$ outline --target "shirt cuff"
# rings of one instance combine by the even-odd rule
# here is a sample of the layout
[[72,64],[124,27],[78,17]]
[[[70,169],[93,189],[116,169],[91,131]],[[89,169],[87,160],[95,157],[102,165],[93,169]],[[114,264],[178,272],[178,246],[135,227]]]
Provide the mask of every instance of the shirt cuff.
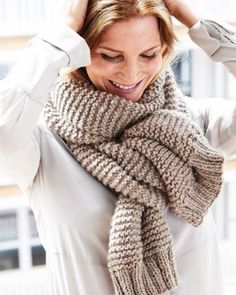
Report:
[[202,48],[209,56],[213,56],[216,51],[222,46],[232,46],[232,44],[236,44],[236,33],[234,29],[235,28],[230,27],[229,25],[218,22],[211,20],[201,20],[189,29],[189,34],[192,41]]
[[68,58],[68,62],[66,66],[74,68],[78,68],[87,66],[91,63],[90,56],[90,50],[85,40],[77,33],[68,26],[62,23],[51,25],[46,26],[36,37],[52,45],[61,50],[66,54]]

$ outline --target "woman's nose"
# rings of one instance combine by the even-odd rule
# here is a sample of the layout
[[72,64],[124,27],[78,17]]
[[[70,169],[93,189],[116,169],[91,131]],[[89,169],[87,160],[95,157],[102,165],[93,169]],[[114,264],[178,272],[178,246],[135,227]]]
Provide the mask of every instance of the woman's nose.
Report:
[[138,81],[139,76],[140,72],[139,66],[137,61],[133,60],[134,61],[128,61],[123,65],[122,70],[122,78],[126,80],[129,84],[137,83]]

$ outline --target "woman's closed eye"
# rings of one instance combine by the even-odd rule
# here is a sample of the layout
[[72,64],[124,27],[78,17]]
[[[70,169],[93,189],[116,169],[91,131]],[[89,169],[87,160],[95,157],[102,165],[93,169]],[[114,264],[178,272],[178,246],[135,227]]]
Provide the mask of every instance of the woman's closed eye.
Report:
[[121,55],[115,56],[110,56],[106,54],[102,53],[101,52],[101,57],[106,60],[112,62],[118,62],[123,60],[123,57]]
[[155,53],[151,55],[143,55],[145,54],[139,55],[143,58],[149,60],[151,60],[157,57],[157,53]]
[[[124,57],[122,55],[114,56],[110,56],[106,54],[102,53],[101,52],[101,57],[105,60],[111,62],[119,62],[123,61]],[[150,55],[142,54],[140,56],[142,59],[149,60],[155,59],[157,57],[157,53],[156,52]]]
[[158,46],[154,52],[152,51],[154,53],[150,54],[151,53],[147,54],[141,54],[140,56],[144,59],[149,60],[147,61],[152,60],[156,58],[162,54],[161,52],[163,51],[161,49],[163,48],[160,46]]

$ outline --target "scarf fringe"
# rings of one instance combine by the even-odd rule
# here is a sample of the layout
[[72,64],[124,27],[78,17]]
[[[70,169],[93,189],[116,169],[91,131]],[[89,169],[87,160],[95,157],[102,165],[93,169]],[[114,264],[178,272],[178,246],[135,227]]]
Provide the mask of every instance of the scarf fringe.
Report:
[[162,294],[167,291],[175,289],[178,285],[178,281],[176,268],[173,262],[173,258],[172,249],[168,248],[166,252],[160,252],[150,257],[147,257],[141,260],[134,264],[132,268],[124,266],[117,270],[110,270],[111,276],[115,290],[115,295],[154,295]]

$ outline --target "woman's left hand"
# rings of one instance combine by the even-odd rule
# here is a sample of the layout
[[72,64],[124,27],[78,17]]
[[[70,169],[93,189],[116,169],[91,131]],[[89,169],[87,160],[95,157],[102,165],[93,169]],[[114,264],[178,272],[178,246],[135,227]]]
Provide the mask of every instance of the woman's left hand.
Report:
[[192,7],[191,7],[183,1],[181,0],[164,0],[164,2],[166,6],[169,11],[169,13],[182,23],[189,28],[190,28],[200,20],[200,19],[197,14]]
[[178,10],[181,8],[179,7],[183,2],[184,1],[172,0],[164,0],[166,6],[171,15],[175,16],[176,15],[178,14]]

